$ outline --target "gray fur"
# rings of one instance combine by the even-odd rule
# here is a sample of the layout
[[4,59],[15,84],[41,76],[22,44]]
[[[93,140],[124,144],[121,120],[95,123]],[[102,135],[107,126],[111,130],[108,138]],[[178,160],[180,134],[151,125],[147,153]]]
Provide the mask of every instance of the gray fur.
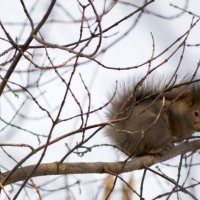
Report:
[[[179,87],[175,85],[166,88],[165,83],[161,86],[151,80],[147,80],[139,86],[137,82],[130,84],[125,82],[121,84],[117,91],[115,96],[111,102],[107,113],[107,117],[111,124],[107,129],[107,135],[116,146],[129,156],[137,156],[149,154],[160,154],[165,149],[171,146],[174,142],[178,142],[190,136],[195,132],[200,130],[200,90],[199,83],[194,83],[187,85],[183,85]],[[182,80],[182,83],[187,82],[187,80]],[[115,123],[117,119],[118,123]]]

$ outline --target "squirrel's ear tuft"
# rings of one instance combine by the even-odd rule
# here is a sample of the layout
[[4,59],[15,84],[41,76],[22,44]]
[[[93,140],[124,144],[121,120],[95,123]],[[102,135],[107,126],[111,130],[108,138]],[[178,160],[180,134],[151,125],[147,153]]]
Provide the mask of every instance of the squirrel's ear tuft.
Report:
[[181,99],[184,100],[189,106],[196,105],[200,105],[200,87],[194,86],[188,91],[190,92],[185,93],[187,94],[183,96],[186,96]]
[[193,104],[200,104],[200,89],[199,84],[198,86],[194,86],[191,91],[192,101]]

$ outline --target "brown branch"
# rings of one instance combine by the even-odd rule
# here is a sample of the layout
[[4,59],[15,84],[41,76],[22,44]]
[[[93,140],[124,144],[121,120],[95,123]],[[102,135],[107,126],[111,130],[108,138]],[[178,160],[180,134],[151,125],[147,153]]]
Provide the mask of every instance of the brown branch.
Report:
[[[57,0],[52,0],[50,5],[43,17],[39,24],[36,27],[30,34],[28,38],[24,44],[22,48],[19,48],[19,46],[15,44],[13,44],[18,51],[19,51],[6,73],[0,84],[0,96],[1,96],[6,85],[10,77],[14,71],[17,65],[23,54],[28,48],[33,39],[33,35],[37,34],[38,32],[44,24],[49,16],[53,8],[56,1]],[[4,28],[2,23],[0,21],[0,24],[5,33],[9,40],[11,40],[11,38]]]
[[[176,146],[172,148],[168,151],[164,152],[162,156],[152,156],[150,155],[138,157],[127,162],[122,161],[118,162],[93,162],[85,163],[87,162],[67,163],[56,163],[58,162],[52,163],[40,164],[35,171],[32,176],[33,177],[43,176],[50,175],[73,174],[103,173],[107,173],[118,174],[146,168],[151,166],[157,163],[163,162],[172,158],[189,152],[193,152],[200,149],[200,140],[194,140],[196,141],[186,142]],[[5,184],[6,185],[20,181],[25,180],[35,167],[35,165],[31,165],[25,167],[19,168],[15,171]],[[1,182],[3,182],[3,179],[8,176],[10,172],[8,171],[0,175]]]

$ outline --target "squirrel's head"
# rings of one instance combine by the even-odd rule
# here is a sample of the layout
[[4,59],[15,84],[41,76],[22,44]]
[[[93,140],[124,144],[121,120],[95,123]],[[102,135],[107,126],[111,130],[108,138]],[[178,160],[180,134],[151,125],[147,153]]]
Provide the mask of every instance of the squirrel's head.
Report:
[[188,122],[189,120],[192,126],[195,131],[200,131],[200,104],[199,100],[197,101],[189,101],[188,104],[188,116],[187,114]]
[[196,90],[192,89],[188,94],[187,97],[183,97],[183,99],[179,100],[182,104],[183,105],[182,107],[185,117],[186,120],[185,123],[189,123],[190,127],[194,130],[192,131],[200,131],[200,92]]
[[172,112],[171,120],[176,119],[174,118],[178,119],[175,126],[178,127],[182,127],[182,131],[188,132],[188,134],[196,131],[200,131],[200,87],[196,87],[195,86],[191,87],[188,87],[190,88],[184,87],[178,88],[166,95],[168,101],[171,105],[170,112]]

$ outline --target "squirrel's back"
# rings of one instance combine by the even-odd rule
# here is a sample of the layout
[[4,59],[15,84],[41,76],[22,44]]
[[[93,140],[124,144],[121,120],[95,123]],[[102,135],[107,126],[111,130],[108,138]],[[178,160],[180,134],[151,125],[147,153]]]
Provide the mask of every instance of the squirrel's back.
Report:
[[162,83],[151,79],[132,82],[125,82],[121,83],[117,90],[115,95],[111,102],[107,112],[107,117],[111,124],[107,129],[107,133],[114,144],[128,155],[138,155],[159,153],[164,148],[172,144],[173,142],[178,141],[190,135],[194,132],[200,130],[200,88],[198,83],[183,84],[187,82],[191,82],[190,78],[184,79],[178,83],[169,85],[166,80]]

